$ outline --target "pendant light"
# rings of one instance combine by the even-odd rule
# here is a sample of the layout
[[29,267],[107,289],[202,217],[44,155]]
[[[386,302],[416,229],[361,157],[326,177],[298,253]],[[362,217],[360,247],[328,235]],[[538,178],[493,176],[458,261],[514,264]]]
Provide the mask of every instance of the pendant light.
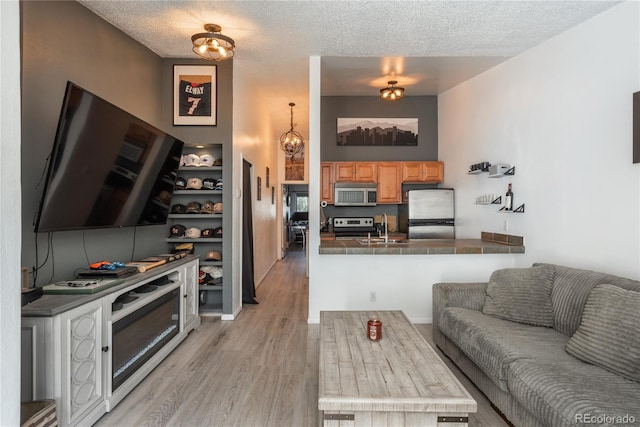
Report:
[[293,103],[289,103],[291,111],[291,115],[290,130],[284,133],[280,137],[280,147],[286,154],[290,155],[293,161],[296,154],[300,153],[304,148],[304,140],[300,133],[294,130],[293,123],[293,107],[296,105]]

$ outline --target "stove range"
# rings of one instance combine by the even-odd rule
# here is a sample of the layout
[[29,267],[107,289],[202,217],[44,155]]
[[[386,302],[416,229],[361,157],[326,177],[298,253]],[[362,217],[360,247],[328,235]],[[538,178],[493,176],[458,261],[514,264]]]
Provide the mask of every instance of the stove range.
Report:
[[370,234],[376,233],[376,229],[373,217],[335,217],[333,223],[333,230],[337,240],[344,239],[366,237]]

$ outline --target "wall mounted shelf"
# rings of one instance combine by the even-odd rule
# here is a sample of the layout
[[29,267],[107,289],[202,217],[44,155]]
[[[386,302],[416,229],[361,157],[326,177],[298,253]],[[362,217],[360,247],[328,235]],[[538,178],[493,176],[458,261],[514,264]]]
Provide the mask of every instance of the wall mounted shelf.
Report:
[[223,215],[224,214],[169,214],[167,218],[176,219],[221,219]]
[[525,204],[521,204],[519,207],[513,210],[506,210],[504,207],[499,210],[499,212],[504,213],[524,213],[525,211]]
[[501,204],[502,202],[502,198],[503,197],[499,196],[493,200],[489,202],[477,202],[474,204],[481,205],[490,205]]
[[[502,204],[503,200],[502,196],[495,197],[492,201],[479,201],[492,195],[488,195],[486,196],[481,196],[477,198],[475,204],[478,205],[498,205]],[[501,178],[507,176],[511,176],[515,175],[515,166],[507,167],[509,166],[505,164],[500,166],[508,168],[505,172],[497,174],[490,174],[486,177],[491,178]],[[525,213],[525,204],[523,203],[515,209],[511,210],[506,210],[504,207],[500,208],[498,212],[505,213]],[[478,170],[468,171],[467,174],[472,175],[477,175],[487,171],[479,169]]]
[[501,174],[498,174],[488,175],[488,178],[502,178],[502,177],[515,175],[515,166],[513,166],[510,168],[505,172]]

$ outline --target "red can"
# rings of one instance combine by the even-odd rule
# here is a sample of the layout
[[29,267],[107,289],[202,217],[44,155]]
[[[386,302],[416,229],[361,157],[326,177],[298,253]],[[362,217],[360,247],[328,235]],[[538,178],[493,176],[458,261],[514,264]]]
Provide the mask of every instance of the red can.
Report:
[[367,328],[367,334],[369,339],[373,341],[379,341],[382,337],[382,323],[379,319],[375,318],[368,319]]

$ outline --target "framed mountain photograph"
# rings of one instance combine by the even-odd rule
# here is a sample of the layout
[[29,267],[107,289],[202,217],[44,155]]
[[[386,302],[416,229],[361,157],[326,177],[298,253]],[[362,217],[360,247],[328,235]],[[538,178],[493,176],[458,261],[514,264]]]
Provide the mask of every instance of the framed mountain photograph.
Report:
[[417,146],[418,140],[418,118],[337,118],[337,146]]

